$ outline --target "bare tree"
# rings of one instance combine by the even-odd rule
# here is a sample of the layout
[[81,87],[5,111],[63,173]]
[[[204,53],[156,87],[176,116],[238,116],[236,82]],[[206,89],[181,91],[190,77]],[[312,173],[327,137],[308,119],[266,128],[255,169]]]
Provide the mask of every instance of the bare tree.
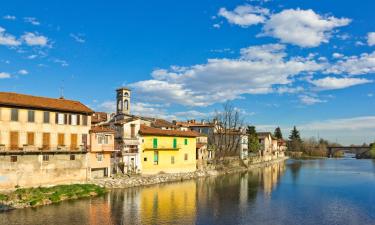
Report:
[[208,136],[208,142],[209,146],[215,153],[216,159],[221,159],[227,156],[234,156],[239,154],[243,124],[243,119],[240,114],[239,110],[234,107],[229,103],[225,103],[223,106],[223,111],[216,111],[215,115],[211,121],[213,125],[213,130]]

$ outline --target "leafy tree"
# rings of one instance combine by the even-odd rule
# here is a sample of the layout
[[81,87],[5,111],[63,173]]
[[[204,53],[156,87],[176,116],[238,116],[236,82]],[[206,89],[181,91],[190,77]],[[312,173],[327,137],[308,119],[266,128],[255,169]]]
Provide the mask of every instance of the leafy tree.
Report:
[[248,147],[249,151],[254,152],[258,151],[260,148],[259,140],[257,135],[255,126],[247,126],[246,132],[248,136]]
[[283,138],[282,133],[280,127],[277,127],[274,132],[274,136],[278,139],[282,139]]
[[375,142],[370,145],[371,146],[370,153],[370,157],[373,159],[375,159]]
[[295,125],[289,137],[288,146],[288,150],[293,151],[303,151],[302,141],[300,135],[299,131],[297,129]]

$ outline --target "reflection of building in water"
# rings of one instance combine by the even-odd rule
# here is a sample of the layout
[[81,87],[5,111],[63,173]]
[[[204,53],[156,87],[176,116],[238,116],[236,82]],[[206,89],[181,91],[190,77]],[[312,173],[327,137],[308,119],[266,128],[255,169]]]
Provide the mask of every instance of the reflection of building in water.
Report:
[[95,225],[104,224],[112,224],[114,223],[111,216],[111,198],[107,196],[104,196],[105,200],[89,204],[88,215],[89,224]]
[[194,224],[196,217],[196,185],[195,180],[178,183],[148,187],[140,189],[140,216],[142,224],[158,224],[173,221],[184,221],[185,224]]
[[282,163],[274,164],[270,166],[263,168],[262,172],[261,179],[263,186],[264,192],[266,195],[270,195],[272,191],[276,186],[281,176],[284,174],[285,170],[285,164],[283,161]]

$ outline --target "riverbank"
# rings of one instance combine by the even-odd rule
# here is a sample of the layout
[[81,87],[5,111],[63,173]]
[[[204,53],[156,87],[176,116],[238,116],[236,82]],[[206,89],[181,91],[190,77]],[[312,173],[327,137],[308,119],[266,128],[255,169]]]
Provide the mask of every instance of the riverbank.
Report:
[[97,196],[102,195],[106,192],[105,188],[92,184],[75,184],[71,185],[59,185],[51,187],[24,188],[20,188],[14,191],[6,193],[0,193],[0,212],[15,209],[47,205],[60,202],[66,200]]
[[111,189],[127,188],[152,185],[156,184],[173,182],[201,178],[206,177],[223,175],[228,174],[241,172],[245,172],[253,169],[265,167],[284,161],[289,158],[287,157],[269,161],[252,164],[245,166],[232,166],[224,167],[220,169],[216,170],[207,170],[199,171],[188,173],[166,174],[161,174],[149,176],[142,176],[122,177],[110,178],[96,179],[89,182],[89,183],[97,185],[104,188]]

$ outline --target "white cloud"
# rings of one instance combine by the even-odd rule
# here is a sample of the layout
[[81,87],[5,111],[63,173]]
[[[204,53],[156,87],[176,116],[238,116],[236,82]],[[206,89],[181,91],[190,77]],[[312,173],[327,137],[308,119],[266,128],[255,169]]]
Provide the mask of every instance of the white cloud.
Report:
[[325,73],[330,74],[328,73],[335,74],[340,74],[359,75],[373,73],[375,73],[375,51],[369,54],[367,53],[364,53],[359,56],[347,56],[342,60],[340,60],[336,63],[328,68],[325,72]]
[[369,34],[368,32],[367,38],[367,42],[369,46],[374,46],[375,44],[375,32],[370,32]]
[[252,46],[241,50],[241,57],[234,59],[209,59],[207,63],[183,67],[173,66],[169,69],[158,69],[153,71],[151,80],[140,81],[129,85],[143,98],[149,101],[166,102],[190,106],[205,106],[239,98],[244,94],[263,94],[273,92],[273,85],[284,85],[292,83],[292,78],[296,75],[306,72],[310,72],[320,70],[321,66],[313,60],[309,60],[305,58],[299,57],[287,59],[284,51],[286,46],[276,44],[270,45]]
[[4,72],[0,72],[0,79],[10,78],[12,76],[8,73]]
[[63,67],[65,67],[69,66],[68,62],[64,60],[60,59],[55,59],[52,61],[59,64]]
[[313,105],[319,103],[323,103],[327,101],[325,100],[323,100],[313,96],[304,95],[300,95],[302,96],[299,96],[299,98],[302,104],[309,105]]
[[316,47],[323,43],[328,43],[331,36],[331,33],[335,28],[348,25],[351,21],[349,18],[336,18],[332,16],[328,17],[317,14],[312,10],[290,9],[282,11],[279,13],[271,15],[270,19],[265,24],[263,28],[263,35],[270,36],[280,39],[284,43],[294,44],[303,47]]
[[38,35],[37,33],[26,32],[25,34],[21,36],[21,38],[27,45],[32,46],[43,46],[41,47],[47,46],[48,42],[48,38],[42,35]]
[[326,77],[324,78],[310,81],[310,83],[314,84],[318,89],[323,90],[330,90],[347,88],[352,86],[369,83],[372,83],[373,81],[367,79],[361,78],[342,78],[330,77]]
[[30,59],[34,59],[37,58],[37,55],[33,54],[34,55],[30,55],[26,58]]
[[22,75],[26,75],[30,72],[26,71],[28,70],[22,69],[17,72]]
[[336,59],[344,57],[344,55],[340,53],[334,53],[333,52],[332,57]]
[[337,119],[327,120],[323,121],[313,122],[300,126],[302,129],[307,130],[344,130],[342,131],[349,130],[358,130],[371,129],[375,129],[375,116],[365,116],[363,117],[345,118],[341,119]]
[[6,15],[2,17],[4,18],[2,19],[9,20],[16,20],[16,17],[12,15]]
[[260,23],[264,23],[266,19],[266,15],[270,14],[269,13],[269,10],[265,8],[257,7],[249,5],[240,5],[242,6],[237,6],[233,11],[229,11],[225,8],[221,8],[218,13],[218,15],[227,19],[229,23],[237,25],[244,27],[249,27],[247,26],[255,25]]
[[0,45],[13,46],[18,46],[22,43],[16,39],[16,37],[10,34],[5,33],[6,30],[4,28],[0,27]]
[[213,27],[218,29],[222,26],[221,25],[216,23],[217,24],[213,24]]
[[295,87],[281,86],[276,89],[276,92],[280,94],[289,93],[291,94],[303,92],[304,90],[304,88],[300,86]]
[[79,34],[75,34],[71,33],[70,36],[71,37],[77,42],[80,43],[85,43],[85,38],[84,40],[83,35]]
[[371,98],[372,97],[375,95],[372,93],[368,93],[367,96]]
[[27,23],[29,23],[33,25],[37,25],[36,26],[40,25],[40,23],[36,18],[32,17],[24,17],[24,21]]

